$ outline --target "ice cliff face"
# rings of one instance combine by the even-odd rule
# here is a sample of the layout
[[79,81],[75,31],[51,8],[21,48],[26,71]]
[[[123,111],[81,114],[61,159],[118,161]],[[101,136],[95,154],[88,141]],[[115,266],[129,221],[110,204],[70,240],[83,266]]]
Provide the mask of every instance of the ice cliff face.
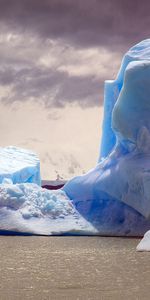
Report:
[[[103,127],[103,135],[101,153],[105,159],[101,159],[98,165],[86,174],[74,178],[63,187],[68,196],[79,206],[79,202],[87,201],[92,203],[89,214],[92,214],[92,210],[96,205],[100,215],[106,206],[110,206],[107,210],[107,214],[115,215],[115,222],[110,226],[115,235],[119,220],[116,213],[120,206],[119,202],[116,202],[115,210],[111,206],[112,201],[118,201],[126,205],[121,211],[133,208],[133,220],[135,216],[137,225],[141,216],[136,214],[138,212],[146,218],[150,219],[150,59],[150,40],[146,40],[131,48],[124,58],[116,81],[106,83],[105,94],[104,120]],[[122,218],[122,223],[121,228],[122,234],[124,225],[129,217],[124,214]],[[129,231],[132,232],[135,225],[134,221],[130,227]],[[107,221],[107,229],[110,228],[108,220]],[[102,218],[99,222],[101,225]]]
[[[105,81],[104,90],[104,111],[103,126],[101,146],[99,161],[99,163],[102,157],[106,157],[112,150],[116,143],[116,136],[112,128],[112,112],[115,104],[122,89],[124,83],[125,73],[127,70],[127,66],[130,64],[128,71],[131,73],[130,67],[134,70],[132,71],[141,74],[138,72],[142,69],[142,65],[138,65],[138,62],[142,61],[144,64],[144,61],[148,63],[150,62],[150,39],[149,39],[142,41],[134,46],[124,55],[120,69],[117,76],[115,80],[107,80]],[[148,78],[145,73],[145,80],[144,77],[143,76],[141,83],[139,84],[144,85],[143,78],[146,82],[146,79],[148,82]],[[140,95],[145,95],[145,90],[143,94],[143,88],[145,87],[141,86],[141,91],[139,96],[138,99],[140,99]],[[125,100],[126,104],[128,103],[128,99]],[[143,68],[143,72],[146,72]],[[140,92],[140,89],[136,90]],[[148,83],[147,85],[147,90],[148,88]],[[132,91],[132,96],[133,94],[133,89]],[[132,68],[133,65],[135,68]],[[142,76],[142,74],[138,76]],[[137,81],[137,77],[136,75],[136,79]],[[139,70],[137,68],[141,69],[138,71]],[[135,67],[136,64],[137,67]],[[135,60],[135,65],[134,63]],[[127,88],[126,91],[127,93]],[[125,97],[125,92],[124,95]]]
[[128,146],[128,144],[132,144],[136,147],[138,144],[139,137],[144,133],[146,140],[147,144],[149,142],[150,122],[150,61],[134,61],[129,63],[125,71],[124,76],[124,80],[122,88],[119,96],[116,102],[112,112],[112,128],[117,138],[117,142],[123,143],[124,147]]

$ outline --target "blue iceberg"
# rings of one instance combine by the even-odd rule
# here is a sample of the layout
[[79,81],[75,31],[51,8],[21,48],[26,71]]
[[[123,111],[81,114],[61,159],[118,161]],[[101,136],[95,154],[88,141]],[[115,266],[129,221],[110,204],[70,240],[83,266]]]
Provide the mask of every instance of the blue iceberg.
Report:
[[[105,82],[103,134],[99,159],[97,165],[84,175],[74,177],[65,184],[63,188],[56,191],[50,191],[43,189],[39,186],[40,178],[39,165],[33,154],[33,161],[23,158],[19,165],[15,152],[20,150],[14,148],[12,156],[16,162],[17,170],[11,168],[11,164],[7,157],[2,156],[2,160],[5,166],[7,165],[7,176],[0,169],[0,227],[1,231],[25,232],[37,234],[92,234],[122,236],[136,236],[143,235],[150,227],[150,103],[149,99],[150,93],[150,38],[132,47],[124,56],[121,67],[116,79],[117,80]],[[25,160],[25,165],[21,164]]]

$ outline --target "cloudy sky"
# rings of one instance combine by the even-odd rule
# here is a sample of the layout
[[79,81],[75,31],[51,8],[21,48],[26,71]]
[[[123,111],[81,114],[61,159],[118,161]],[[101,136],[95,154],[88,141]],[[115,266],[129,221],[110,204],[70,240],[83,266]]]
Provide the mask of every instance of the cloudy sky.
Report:
[[78,174],[86,172],[96,164],[99,150],[103,105],[103,85],[105,79],[114,79],[117,73],[123,53],[136,42],[149,37],[150,19],[149,15],[150,7],[150,2],[143,0],[141,6],[141,1],[137,0],[49,0],[0,0],[0,138],[0,146],[15,145],[36,151],[40,157],[42,175],[43,179],[55,179],[58,174],[66,179]]

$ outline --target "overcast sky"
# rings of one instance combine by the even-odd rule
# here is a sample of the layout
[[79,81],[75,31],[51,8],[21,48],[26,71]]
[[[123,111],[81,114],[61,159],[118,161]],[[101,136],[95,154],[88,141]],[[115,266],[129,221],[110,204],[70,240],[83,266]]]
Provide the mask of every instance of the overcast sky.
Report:
[[128,0],[75,0],[11,0],[0,0],[0,100],[1,116],[0,123],[1,147],[11,144],[34,149],[40,156],[43,177],[54,177],[58,173],[66,178],[88,170],[97,161],[100,138],[103,97],[103,84],[105,79],[114,79],[117,73],[123,53],[130,47],[141,40],[149,37],[150,19],[149,15],[150,7],[150,1]]

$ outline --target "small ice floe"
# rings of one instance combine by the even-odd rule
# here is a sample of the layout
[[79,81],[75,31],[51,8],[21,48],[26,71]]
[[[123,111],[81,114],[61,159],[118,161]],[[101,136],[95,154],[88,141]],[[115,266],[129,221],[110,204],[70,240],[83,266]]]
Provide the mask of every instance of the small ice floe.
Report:
[[150,230],[146,232],[143,238],[137,246],[136,250],[139,251],[150,251]]

